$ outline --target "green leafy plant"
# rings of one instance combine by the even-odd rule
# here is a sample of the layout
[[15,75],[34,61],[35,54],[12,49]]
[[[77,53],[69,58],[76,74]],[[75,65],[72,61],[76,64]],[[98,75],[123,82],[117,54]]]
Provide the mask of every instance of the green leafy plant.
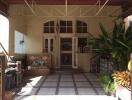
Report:
[[111,94],[115,93],[115,86],[113,80],[111,76],[111,74],[105,73],[101,73],[99,78],[100,80],[104,90],[106,94]]
[[131,51],[132,53],[132,32],[130,28],[129,28],[126,30],[124,25],[123,24],[119,24],[115,23],[112,33],[108,32],[101,23],[99,25],[102,32],[102,34],[100,34],[98,39],[93,39],[87,44],[92,45],[92,50],[98,55],[111,55],[111,56],[113,60],[114,65],[114,69],[119,70],[126,70],[127,68],[127,64],[129,59],[129,55]]

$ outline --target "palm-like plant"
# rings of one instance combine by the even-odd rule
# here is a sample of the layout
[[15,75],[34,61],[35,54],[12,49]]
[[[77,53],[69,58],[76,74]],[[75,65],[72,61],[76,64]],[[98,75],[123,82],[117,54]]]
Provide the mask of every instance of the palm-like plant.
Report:
[[[94,51],[98,54],[102,55],[103,54],[110,54],[112,56],[114,64],[115,64],[115,69],[119,70],[123,70],[127,68],[126,66],[127,66],[128,61],[130,52],[132,52],[132,32],[130,28],[126,29],[125,30],[125,26],[123,24],[119,24],[115,23],[114,28],[112,33],[107,32],[103,25],[100,23],[99,25],[102,32],[102,34],[100,34],[98,39],[94,40],[94,43],[92,40],[92,46],[94,47],[93,50]],[[98,42],[98,46],[97,44]]]

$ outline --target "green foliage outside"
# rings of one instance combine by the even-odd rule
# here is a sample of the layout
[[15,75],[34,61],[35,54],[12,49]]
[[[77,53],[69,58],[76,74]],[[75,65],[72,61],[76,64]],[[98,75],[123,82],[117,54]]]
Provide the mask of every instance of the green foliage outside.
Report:
[[111,94],[115,93],[115,88],[113,80],[111,76],[111,74],[105,73],[101,73],[99,78],[101,82],[101,86],[102,85],[104,90],[106,94]]
[[113,60],[114,66],[114,70],[125,70],[127,69],[127,65],[129,60],[129,56],[132,51],[132,32],[130,28],[129,28],[126,30],[123,24],[119,24],[115,23],[112,33],[108,32],[107,31],[101,23],[99,25],[102,32],[102,34],[100,34],[98,39],[94,39],[89,42],[88,44],[91,46],[92,46],[92,50],[98,55],[111,55]]
[[[99,25],[102,32],[102,34],[100,34],[98,39],[93,39],[88,43],[90,47],[91,45],[92,47],[92,49],[95,54],[99,56],[104,55],[110,55],[112,57],[114,66],[113,67],[113,71],[116,70],[120,71],[125,70],[127,70],[128,61],[129,61],[130,54],[132,51],[132,31],[129,26],[128,30],[127,28],[126,30],[125,27],[123,24],[119,24],[115,23],[114,26],[113,31],[111,33],[107,31],[101,23]],[[105,92],[105,93],[109,94],[108,93],[116,91],[115,90],[114,83],[111,76],[112,73],[112,71],[110,75],[110,73],[101,73],[100,78],[101,82]]]

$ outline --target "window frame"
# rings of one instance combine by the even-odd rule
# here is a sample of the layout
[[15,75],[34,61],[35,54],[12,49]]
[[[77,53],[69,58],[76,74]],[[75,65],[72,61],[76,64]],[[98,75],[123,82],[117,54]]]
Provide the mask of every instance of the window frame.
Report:
[[[73,33],[73,21],[67,20],[66,21],[62,20],[59,22],[59,24],[60,28],[59,26],[60,33]],[[65,25],[60,25],[63,23]],[[64,32],[64,30],[65,30],[65,31]]]
[[76,23],[76,33],[88,33],[88,27],[87,23],[86,23],[82,21],[77,20]]
[[44,22],[43,29],[43,33],[55,33],[55,21],[49,21],[45,23]]

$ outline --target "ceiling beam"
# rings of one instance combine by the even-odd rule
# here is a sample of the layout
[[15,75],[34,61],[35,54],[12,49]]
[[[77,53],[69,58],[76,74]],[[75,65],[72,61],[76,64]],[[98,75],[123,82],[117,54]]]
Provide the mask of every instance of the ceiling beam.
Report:
[[103,5],[98,11],[95,15],[96,16],[99,14],[109,1],[110,0],[106,0],[106,1]]
[[32,13],[36,16],[36,14],[32,7],[30,6],[27,0],[24,0],[25,4],[28,6]]
[[0,0],[0,2],[1,2],[6,5],[8,5],[10,4],[6,1],[8,0]]
[[8,5],[0,0],[0,14],[2,14],[6,16],[7,16],[8,12]]
[[[45,5],[65,5],[65,0],[35,0],[36,4]],[[97,3],[97,0],[96,0],[68,0],[68,5],[94,5],[96,1]],[[109,5],[120,5],[123,3],[121,2],[125,0],[110,0],[110,2],[106,4]],[[24,4],[24,1],[22,0],[6,0],[11,4]],[[101,0],[100,3],[100,5],[103,5],[105,2],[105,0]],[[32,0],[26,0],[30,3],[32,3]]]
[[124,18],[130,15],[132,15],[132,0],[127,0],[127,2],[123,2],[122,5],[122,12],[123,12],[120,16]]

